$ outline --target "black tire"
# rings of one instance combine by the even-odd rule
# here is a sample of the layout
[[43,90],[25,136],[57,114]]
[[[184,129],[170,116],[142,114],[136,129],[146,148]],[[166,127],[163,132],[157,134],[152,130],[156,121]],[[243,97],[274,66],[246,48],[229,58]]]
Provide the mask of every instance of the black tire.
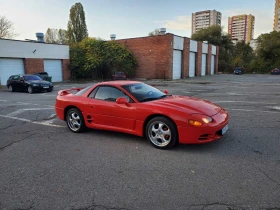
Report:
[[151,144],[155,147],[159,149],[169,149],[175,146],[178,142],[178,134],[176,126],[171,120],[167,118],[162,116],[163,117],[156,117],[151,119],[147,124],[145,128],[145,133],[146,137]]
[[53,90],[52,88],[51,90],[47,90],[47,92],[52,92]]
[[29,85],[27,90],[29,94],[35,93],[34,92],[34,91],[32,87],[30,86]]
[[13,85],[9,85],[8,88],[10,92],[15,92],[15,87],[14,89]]
[[76,108],[71,108],[73,109],[68,110],[66,116],[66,122],[68,127],[71,131],[75,133],[79,133],[83,132],[86,128],[86,127],[83,116],[80,110]]

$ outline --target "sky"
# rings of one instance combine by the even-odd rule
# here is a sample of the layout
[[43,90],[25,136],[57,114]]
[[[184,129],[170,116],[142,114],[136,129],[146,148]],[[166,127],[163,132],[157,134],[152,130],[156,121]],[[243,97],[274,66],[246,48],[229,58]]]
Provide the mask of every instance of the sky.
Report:
[[172,33],[180,36],[191,37],[191,16],[194,12],[214,9],[222,13],[222,25],[227,33],[228,17],[230,16],[244,14],[251,14],[255,16],[255,34],[254,38],[263,33],[268,33],[273,30],[274,8],[275,0],[179,0],[82,0],[78,1],[70,0],[0,0],[0,16],[4,16],[14,23],[14,31],[19,34],[15,39],[23,40],[26,39],[36,39],[35,32],[46,32],[47,28],[67,29],[67,25],[71,6],[77,2],[81,2],[84,8],[89,35],[91,37],[99,37],[107,40],[110,39],[110,34],[116,34],[117,39],[121,39],[146,36],[156,28],[165,27],[168,33]]

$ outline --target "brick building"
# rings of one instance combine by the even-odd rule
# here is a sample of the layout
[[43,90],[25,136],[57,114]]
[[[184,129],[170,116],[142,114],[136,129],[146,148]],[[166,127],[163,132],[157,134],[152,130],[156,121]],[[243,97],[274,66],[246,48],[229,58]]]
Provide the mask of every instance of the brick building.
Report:
[[49,44],[38,41],[20,41],[16,40],[0,39],[0,85],[5,85],[7,80],[10,75],[17,74],[32,74],[36,72],[48,72],[49,75],[52,76],[52,82],[58,82],[70,79],[70,70],[68,69],[69,61],[69,46],[65,45],[53,44]]
[[120,43],[124,44],[131,51],[138,61],[139,66],[136,72],[136,78],[157,79],[177,79],[198,76],[211,75],[218,72],[218,64],[219,48],[213,45],[195,41],[189,39],[191,38],[177,36],[173,34],[168,33],[163,35],[145,37],[126,39],[116,40]]

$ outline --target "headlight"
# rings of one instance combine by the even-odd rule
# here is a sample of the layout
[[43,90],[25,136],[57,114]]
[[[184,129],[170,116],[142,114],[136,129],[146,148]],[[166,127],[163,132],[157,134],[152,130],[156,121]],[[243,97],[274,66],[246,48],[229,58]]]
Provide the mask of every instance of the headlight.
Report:
[[214,120],[210,117],[204,117],[202,118],[203,122],[207,124],[212,122]]
[[213,120],[211,117],[203,115],[197,114],[195,114],[190,117],[194,117],[193,118],[188,120],[188,123],[191,125],[199,127],[203,125],[204,122],[204,124],[208,124],[214,121]]

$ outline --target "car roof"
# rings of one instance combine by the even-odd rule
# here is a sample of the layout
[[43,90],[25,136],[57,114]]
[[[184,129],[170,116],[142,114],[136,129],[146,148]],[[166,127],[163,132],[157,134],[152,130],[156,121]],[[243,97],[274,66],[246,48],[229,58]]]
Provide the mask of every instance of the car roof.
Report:
[[130,81],[124,80],[119,80],[117,81],[110,81],[104,82],[100,82],[96,85],[113,85],[120,86],[132,84],[142,83],[143,82],[136,81],[132,81],[128,80]]

